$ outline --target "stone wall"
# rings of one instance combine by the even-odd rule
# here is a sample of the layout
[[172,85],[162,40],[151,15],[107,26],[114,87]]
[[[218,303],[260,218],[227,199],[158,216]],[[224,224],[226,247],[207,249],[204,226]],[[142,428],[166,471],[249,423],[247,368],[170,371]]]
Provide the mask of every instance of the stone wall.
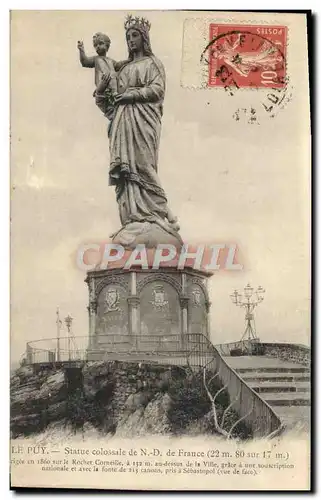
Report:
[[[254,354],[275,357],[283,360],[308,366],[310,365],[311,351],[307,346],[297,344],[285,343],[260,343],[262,342],[255,343],[247,340],[242,342],[241,341],[230,343],[214,345],[222,356],[230,356],[235,352],[237,356],[246,354],[252,350],[252,354]],[[258,348],[253,353],[253,347],[258,346]]]
[[308,366],[310,365],[311,353],[310,349],[306,346],[296,344],[280,343],[263,343],[264,350],[264,354],[268,356],[275,357],[283,360]]

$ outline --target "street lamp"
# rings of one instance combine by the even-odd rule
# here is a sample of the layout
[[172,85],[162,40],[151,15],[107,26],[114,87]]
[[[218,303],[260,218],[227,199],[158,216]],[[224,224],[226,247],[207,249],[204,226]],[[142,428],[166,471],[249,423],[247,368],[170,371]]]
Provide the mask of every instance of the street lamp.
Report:
[[250,284],[247,284],[244,288],[244,294],[246,298],[246,299],[250,299],[253,294],[253,289],[254,291],[253,286],[252,288]]
[[65,323],[67,327],[68,335],[68,354],[69,362],[71,359],[71,349],[70,345],[71,341],[71,333],[72,323],[73,319],[70,314],[66,317],[65,318]]
[[265,289],[262,288],[262,286],[259,286],[256,292],[257,297],[259,302],[261,302],[265,299],[264,298]]
[[236,305],[245,309],[245,319],[246,325],[245,330],[241,338],[241,342],[250,341],[255,342],[259,341],[256,331],[253,311],[264,299],[265,289],[260,285],[254,292],[254,288],[248,283],[244,288],[244,299],[240,293],[236,290],[230,295],[232,302]]
[[57,307],[56,312],[56,316],[57,334],[57,360],[59,363],[60,359],[60,330],[62,323],[60,319],[59,312],[59,307]]
[[237,305],[238,299],[238,294],[237,290],[233,290],[235,291],[230,295],[232,302],[236,305]]

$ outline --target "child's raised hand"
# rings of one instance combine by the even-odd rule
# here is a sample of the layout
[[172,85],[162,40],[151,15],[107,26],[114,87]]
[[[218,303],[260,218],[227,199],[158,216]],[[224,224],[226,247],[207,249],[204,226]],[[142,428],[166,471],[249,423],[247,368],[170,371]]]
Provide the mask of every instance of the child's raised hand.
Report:
[[80,50],[84,50],[84,45],[83,41],[78,41],[77,44],[77,48]]

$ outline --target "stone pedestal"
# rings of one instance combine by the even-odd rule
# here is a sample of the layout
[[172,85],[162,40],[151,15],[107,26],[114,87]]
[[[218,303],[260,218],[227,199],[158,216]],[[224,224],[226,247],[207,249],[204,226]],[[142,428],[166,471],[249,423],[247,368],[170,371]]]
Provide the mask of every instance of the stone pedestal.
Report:
[[165,352],[184,350],[184,338],[189,333],[199,333],[209,336],[209,323],[208,319],[210,305],[207,289],[207,280],[212,274],[188,268],[180,270],[175,267],[167,267],[155,270],[131,269],[111,269],[92,271],[88,272],[86,280],[89,288],[89,333],[90,339],[88,349],[91,353],[96,353],[95,359],[108,358],[108,353],[122,353],[137,351]]

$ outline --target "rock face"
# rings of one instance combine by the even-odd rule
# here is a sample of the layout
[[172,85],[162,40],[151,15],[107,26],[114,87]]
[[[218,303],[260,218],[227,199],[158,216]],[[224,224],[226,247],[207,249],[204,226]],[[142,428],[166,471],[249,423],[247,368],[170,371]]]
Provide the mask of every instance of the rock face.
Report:
[[171,399],[168,394],[157,393],[145,406],[146,402],[149,398],[145,397],[143,393],[141,393],[143,397],[140,397],[138,403],[138,408],[133,405],[134,399],[130,399],[128,412],[125,411],[121,419],[118,423],[116,430],[116,435],[119,437],[131,437],[136,436],[171,434],[171,423],[167,415],[167,411],[171,404]]
[[[187,368],[146,363],[111,361],[107,362],[88,362],[81,368],[82,376],[77,378],[79,386],[75,386],[75,381],[68,370],[58,369],[41,369],[35,374],[32,369],[25,367],[18,369],[11,378],[11,429],[12,437],[23,436],[41,432],[49,426],[53,425],[76,432],[88,428],[96,428],[99,432],[125,437],[156,435],[206,434],[215,432],[210,403],[202,385],[202,378],[189,373]],[[218,411],[221,415],[229,403],[227,395],[223,391],[218,399]],[[237,420],[237,416],[232,412],[226,420],[231,424]],[[249,435],[241,428],[239,434]]]
[[50,423],[64,418],[66,403],[66,397],[67,393],[66,388],[65,378],[63,370],[43,370],[36,374],[33,371],[31,367],[18,368],[11,378],[11,428],[13,437],[20,435],[28,435],[43,430]]

